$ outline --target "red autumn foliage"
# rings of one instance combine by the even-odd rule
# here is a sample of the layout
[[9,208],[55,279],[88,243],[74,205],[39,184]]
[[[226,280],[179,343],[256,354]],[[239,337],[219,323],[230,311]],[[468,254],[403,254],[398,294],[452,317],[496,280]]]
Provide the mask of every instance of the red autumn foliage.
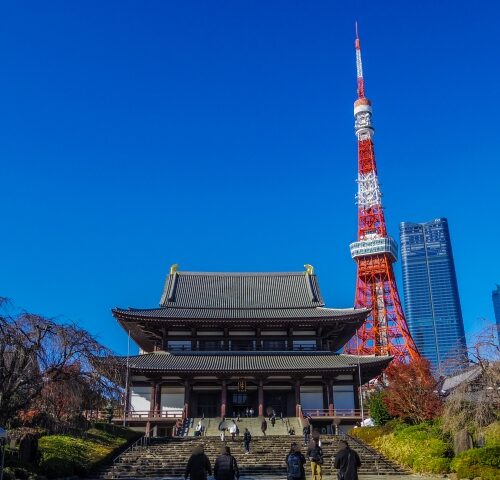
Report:
[[436,390],[437,383],[431,373],[430,363],[427,360],[420,358],[408,364],[397,362],[392,363],[385,371],[388,386],[385,391],[384,398],[384,402],[391,416],[397,417],[414,424],[433,419],[437,417],[441,412],[443,407],[442,402]]

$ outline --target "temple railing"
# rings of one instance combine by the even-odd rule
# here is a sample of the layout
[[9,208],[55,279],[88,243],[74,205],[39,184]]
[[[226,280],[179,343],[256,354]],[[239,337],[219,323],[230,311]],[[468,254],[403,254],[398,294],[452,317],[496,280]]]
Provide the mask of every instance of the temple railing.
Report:
[[[118,420],[137,420],[160,419],[172,419],[174,420],[179,419],[183,420],[185,417],[185,409],[177,409],[165,410],[153,412],[149,410],[140,411],[138,410],[133,410],[127,411],[124,416],[123,409],[115,409],[113,412],[112,419],[115,423]],[[90,421],[106,421],[109,417],[109,412],[106,410],[93,410],[83,412],[83,416]]]
[[303,416],[308,417],[328,417],[351,418],[361,418],[361,410],[355,409],[340,409],[334,408],[333,411],[330,409],[302,409],[301,411]]

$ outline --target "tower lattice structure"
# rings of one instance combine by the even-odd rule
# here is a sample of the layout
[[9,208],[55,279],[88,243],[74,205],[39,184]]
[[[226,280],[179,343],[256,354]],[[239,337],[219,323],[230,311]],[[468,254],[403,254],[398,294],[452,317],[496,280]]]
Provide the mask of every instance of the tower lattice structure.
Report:
[[355,130],[358,146],[358,191],[357,195],[358,215],[358,240],[350,244],[351,255],[357,264],[357,276],[355,306],[370,308],[371,312],[366,321],[347,345],[347,351],[352,354],[379,355],[393,355],[398,361],[408,362],[420,355],[409,331],[398,292],[392,265],[397,259],[397,245],[393,238],[388,235],[382,202],[382,196],[379,184],[373,141],[374,129],[372,125],[372,109],[370,100],[366,98],[361,55],[360,43],[357,26],[355,43],[357,74],[357,98],[354,104]]

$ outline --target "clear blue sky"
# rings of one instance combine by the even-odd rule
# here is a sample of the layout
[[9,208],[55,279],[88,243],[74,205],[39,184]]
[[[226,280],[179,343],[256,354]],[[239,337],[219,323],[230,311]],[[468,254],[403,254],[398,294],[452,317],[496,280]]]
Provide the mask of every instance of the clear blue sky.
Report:
[[329,307],[350,307],[354,301],[355,267],[347,245],[356,237],[356,147],[351,106],[355,96],[354,19],[360,20],[367,94],[374,104],[375,142],[389,229],[397,239],[399,221],[424,221],[443,216],[449,219],[467,333],[477,330],[481,317],[493,318],[491,291],[500,278],[498,201],[500,173],[498,23],[500,4],[494,1],[343,1],[119,1],[4,2],[0,18],[0,142],[1,186],[0,294],[12,298],[16,305],[38,313],[76,320],[120,353],[126,351],[126,337],[109,312],[113,306],[156,307],[170,263],[178,262],[185,271],[295,271],[308,262],[315,266]]

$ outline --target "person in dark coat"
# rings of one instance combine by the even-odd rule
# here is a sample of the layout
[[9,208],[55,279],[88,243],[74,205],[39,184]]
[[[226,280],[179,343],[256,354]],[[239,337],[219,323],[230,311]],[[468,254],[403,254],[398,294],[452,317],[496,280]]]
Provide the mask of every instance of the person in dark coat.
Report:
[[305,456],[301,453],[300,448],[298,444],[294,442],[291,445],[290,451],[287,455],[285,460],[287,467],[287,480],[306,480],[304,466],[306,462]]
[[204,452],[204,447],[201,445],[195,448],[186,466],[184,478],[186,479],[190,478],[190,480],[206,480],[208,475],[212,475],[212,470],[210,462],[208,458]]
[[267,426],[267,421],[264,419],[263,418],[261,425],[261,430],[264,436],[266,436]]
[[248,428],[245,428],[245,431],[243,437],[243,442],[244,446],[245,454],[249,454],[250,452],[250,445],[252,438]]
[[235,480],[239,479],[239,471],[236,459],[231,455],[230,448],[227,446],[223,446],[222,449],[221,454],[216,460],[214,467],[214,476],[215,480]]
[[346,441],[342,440],[340,442],[340,449],[335,457],[334,466],[338,471],[338,480],[358,480],[358,469],[361,465],[360,457],[357,452],[351,449]]

